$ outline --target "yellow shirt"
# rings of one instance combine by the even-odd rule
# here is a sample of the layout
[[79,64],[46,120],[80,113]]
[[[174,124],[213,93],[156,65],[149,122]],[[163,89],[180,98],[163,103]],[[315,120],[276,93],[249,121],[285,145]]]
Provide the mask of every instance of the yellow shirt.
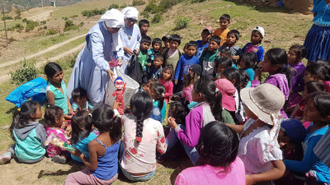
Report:
[[228,28],[224,30],[221,30],[221,28],[217,28],[213,34],[214,35],[216,35],[220,37],[221,41],[220,46],[222,46],[226,41],[227,35],[230,30]]

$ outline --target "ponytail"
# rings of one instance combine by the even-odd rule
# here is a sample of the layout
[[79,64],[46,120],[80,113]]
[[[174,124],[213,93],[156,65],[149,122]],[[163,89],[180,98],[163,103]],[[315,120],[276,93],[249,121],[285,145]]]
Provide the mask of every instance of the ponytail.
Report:
[[[89,136],[89,133],[90,135],[92,125],[91,124],[87,124],[86,119],[87,116],[88,118],[88,111],[84,110],[79,111],[73,115],[71,122],[72,131],[71,134],[71,144],[75,144],[76,143],[81,139],[81,140]],[[83,128],[85,129],[82,129]]]
[[215,120],[220,121],[222,121],[222,95],[221,91],[217,91],[216,93],[215,91],[215,97],[214,101],[210,102],[210,105],[212,113],[215,118]]
[[162,84],[158,82],[151,84],[152,91],[156,94],[155,101],[159,101],[159,102],[158,106],[160,110],[162,110],[164,103],[165,99],[164,101],[164,95],[165,97],[166,90],[163,84]]

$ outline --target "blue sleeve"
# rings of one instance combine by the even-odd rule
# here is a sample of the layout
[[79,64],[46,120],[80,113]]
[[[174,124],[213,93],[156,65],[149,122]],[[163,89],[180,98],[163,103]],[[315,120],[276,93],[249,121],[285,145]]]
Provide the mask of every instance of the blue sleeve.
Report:
[[156,106],[154,106],[151,114],[150,117],[151,118],[160,122],[161,124],[162,122],[162,117],[160,109]]
[[245,51],[248,44],[246,44],[242,49],[243,54],[245,52],[247,51]]
[[307,150],[302,161],[286,160],[284,160],[285,165],[287,169],[298,172],[305,173],[306,173],[311,170],[313,166],[314,166],[318,159],[316,155],[314,154],[313,149],[316,145],[323,135],[316,135],[318,136],[313,136],[309,141]]
[[77,104],[76,103],[72,103],[72,108],[74,112],[79,108]]
[[312,11],[313,13],[317,13],[316,9],[318,4],[322,1],[320,0],[313,0],[313,7]]
[[181,67],[182,69],[181,65],[182,67],[182,57],[184,56],[181,56],[177,64],[175,71],[174,80],[178,80],[179,76],[181,72]]
[[258,52],[257,53],[258,63],[262,61],[263,61],[264,53],[264,48],[261,46],[260,45]]

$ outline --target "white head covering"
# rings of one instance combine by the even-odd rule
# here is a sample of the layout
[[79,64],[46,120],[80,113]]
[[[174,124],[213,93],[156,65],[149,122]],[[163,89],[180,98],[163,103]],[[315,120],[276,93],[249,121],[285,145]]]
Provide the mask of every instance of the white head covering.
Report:
[[122,12],[124,15],[124,19],[133,19],[137,21],[138,19],[139,14],[138,10],[134,7],[127,7],[123,9]]
[[[111,9],[111,10],[106,12],[99,20],[98,22],[103,22],[107,27],[114,28],[120,28],[124,26],[124,16],[119,10],[115,9]],[[112,51],[119,51],[120,48],[122,48],[122,44],[119,33],[118,32],[112,34],[112,41],[113,39],[112,46]]]

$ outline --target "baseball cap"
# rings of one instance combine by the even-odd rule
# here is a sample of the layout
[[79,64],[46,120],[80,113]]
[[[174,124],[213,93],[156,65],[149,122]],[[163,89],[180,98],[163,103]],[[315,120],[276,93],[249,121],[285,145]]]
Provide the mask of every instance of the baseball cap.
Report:
[[162,37],[162,41],[167,40],[165,39],[169,40],[171,36],[172,35],[168,34]]
[[209,26],[206,26],[203,28],[203,32],[204,30],[208,30],[211,35],[213,33],[213,29]]
[[286,119],[282,121],[281,125],[281,129],[287,134],[291,141],[296,142],[294,143],[299,143],[303,142],[306,136],[306,130],[303,124],[300,120],[294,119]]
[[194,72],[198,75],[201,75],[202,71],[202,67],[198,64],[194,64],[188,69]]
[[263,38],[265,34],[265,31],[263,27],[257,26],[252,30],[254,31],[258,31],[261,35]]

